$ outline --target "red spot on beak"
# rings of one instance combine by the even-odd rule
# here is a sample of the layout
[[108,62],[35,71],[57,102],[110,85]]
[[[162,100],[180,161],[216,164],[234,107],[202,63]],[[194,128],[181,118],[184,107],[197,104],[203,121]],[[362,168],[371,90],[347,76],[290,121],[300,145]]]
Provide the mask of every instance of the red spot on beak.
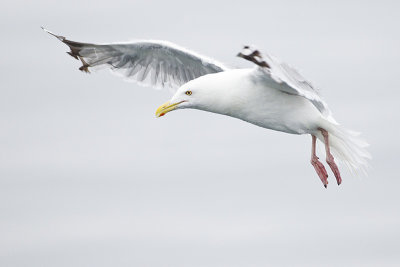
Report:
[[160,116],[160,117],[165,115],[165,113],[161,113]]

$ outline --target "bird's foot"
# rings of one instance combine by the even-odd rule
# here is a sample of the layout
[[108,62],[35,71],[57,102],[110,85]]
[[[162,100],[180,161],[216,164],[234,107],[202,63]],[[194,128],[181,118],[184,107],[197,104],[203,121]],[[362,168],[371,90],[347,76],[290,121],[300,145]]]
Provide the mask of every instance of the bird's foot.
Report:
[[314,168],[322,182],[325,188],[327,188],[328,182],[327,177],[328,179],[328,175],[326,170],[324,166],[318,159],[319,159],[317,156],[313,156],[311,160],[311,164],[312,164]]
[[340,185],[342,181],[340,173],[337,165],[336,164],[332,155],[329,155],[326,160],[326,161],[330,167],[337,181],[338,185]]

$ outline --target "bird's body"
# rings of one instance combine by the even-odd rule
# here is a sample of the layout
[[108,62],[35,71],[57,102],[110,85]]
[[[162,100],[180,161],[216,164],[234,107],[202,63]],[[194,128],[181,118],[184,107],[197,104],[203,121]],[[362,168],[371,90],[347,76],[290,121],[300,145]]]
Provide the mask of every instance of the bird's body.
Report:
[[158,108],[155,116],[160,117],[173,110],[191,108],[231,116],[264,128],[294,134],[310,134],[312,138],[312,150],[311,163],[326,188],[328,183],[327,179],[328,175],[325,168],[316,155],[316,143],[317,137],[325,146],[327,162],[333,172],[338,184],[342,181],[340,173],[332,154],[343,163],[352,171],[365,171],[370,154],[365,150],[366,143],[357,138],[355,134],[342,128],[333,118],[330,110],[319,94],[316,88],[292,67],[267,54],[263,58],[259,51],[247,46],[237,55],[256,64],[256,68],[246,69],[232,69],[216,61],[170,43],[162,41],[142,41],[127,43],[99,45],[95,44],[75,42],[45,30],[69,46],[71,56],[81,61],[82,65],[79,69],[88,73],[90,68],[106,66],[115,71],[142,84],[160,87],[171,87],[178,88],[171,100]]
[[207,105],[195,105],[190,107],[216,113],[226,115],[240,119],[264,128],[294,134],[307,134],[315,133],[321,125],[320,121],[324,121],[323,117],[316,107],[309,101],[304,98],[297,95],[291,95],[275,88],[282,86],[272,81],[266,82],[263,73],[257,68],[249,69],[235,69],[217,73],[205,75],[190,81],[181,87],[191,91],[193,87],[209,91],[207,92],[208,100],[201,103],[207,103]]

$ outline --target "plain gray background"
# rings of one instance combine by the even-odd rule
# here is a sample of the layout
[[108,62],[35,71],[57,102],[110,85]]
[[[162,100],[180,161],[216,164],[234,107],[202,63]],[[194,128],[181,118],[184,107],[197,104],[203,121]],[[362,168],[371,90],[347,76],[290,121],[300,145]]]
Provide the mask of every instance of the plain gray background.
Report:
[[[3,1],[0,13],[1,44],[0,85],[0,266],[323,266],[400,266],[400,178],[398,174],[399,130],[400,21],[398,1],[159,1]],[[158,120],[154,116],[155,109],[171,97],[170,92],[140,87],[103,71],[88,75],[78,71],[79,63],[65,53],[68,47],[39,29],[42,25],[73,40],[99,43],[145,39],[168,40],[233,66],[250,67],[249,63],[234,57],[244,44],[253,44],[292,64],[319,87],[338,121],[350,129],[360,131],[369,143],[373,158],[370,176],[362,178],[353,177],[343,169],[343,184],[338,188],[331,172],[328,190],[324,188],[309,162],[311,138],[269,131],[228,117],[192,110],[173,112]]]

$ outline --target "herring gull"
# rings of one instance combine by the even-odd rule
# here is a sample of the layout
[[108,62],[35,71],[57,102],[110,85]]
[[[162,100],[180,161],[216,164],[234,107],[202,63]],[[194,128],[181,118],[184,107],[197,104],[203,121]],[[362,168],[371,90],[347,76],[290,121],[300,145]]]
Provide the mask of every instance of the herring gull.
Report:
[[324,186],[328,185],[328,173],[316,154],[316,140],[319,139],[325,145],[326,160],[336,179],[338,186],[342,180],[335,158],[341,163],[347,166],[352,173],[366,172],[370,155],[366,149],[367,143],[358,138],[357,134],[342,127],[334,119],[330,110],[314,86],[289,65],[268,54],[261,55],[260,51],[246,45],[237,56],[255,63],[255,68],[230,68],[219,62],[166,41],[139,41],[127,43],[98,44],[75,42],[43,29],[70,47],[68,54],[81,61],[82,65],[79,69],[85,72],[101,67],[107,67],[115,72],[144,85],[156,87],[167,87],[176,89],[172,98],[157,109],[156,116],[160,117],[173,110],[191,108],[231,116],[264,128],[294,134],[310,134],[312,138],[311,163]]

